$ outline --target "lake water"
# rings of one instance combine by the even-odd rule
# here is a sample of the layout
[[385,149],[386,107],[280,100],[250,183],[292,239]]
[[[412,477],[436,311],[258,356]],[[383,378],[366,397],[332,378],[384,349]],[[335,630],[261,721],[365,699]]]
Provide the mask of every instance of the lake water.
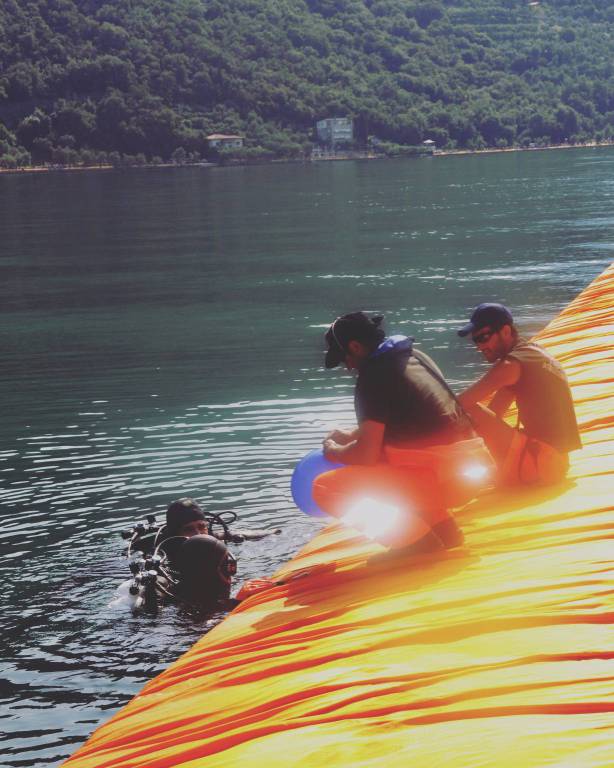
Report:
[[238,586],[244,578],[270,574],[316,532],[321,524],[294,509],[288,490],[292,466],[334,423],[352,423],[351,376],[322,370],[322,332],[337,314],[359,308],[386,312],[388,331],[411,334],[432,354],[457,389],[483,369],[475,351],[454,334],[472,306],[486,299],[508,302],[525,331],[537,331],[610,263],[614,249],[614,148],[600,148],[412,160],[82,173],[0,177],[0,276],[3,423],[0,450],[3,648],[1,666],[5,738],[0,742],[3,766],[52,766],[72,752],[90,733],[212,625],[170,605],[157,618],[133,617],[126,609],[110,606],[119,584],[128,577],[119,531],[152,510],[162,516],[166,505],[179,496],[192,495],[213,511],[236,509],[243,527],[280,527],[281,535],[233,547],[239,561]]

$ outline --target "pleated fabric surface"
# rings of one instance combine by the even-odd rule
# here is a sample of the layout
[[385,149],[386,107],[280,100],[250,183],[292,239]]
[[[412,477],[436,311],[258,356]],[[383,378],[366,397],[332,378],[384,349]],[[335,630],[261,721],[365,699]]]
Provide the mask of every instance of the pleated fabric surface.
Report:
[[614,766],[614,264],[575,299],[537,338],[564,365],[572,388],[584,446],[572,455],[568,482],[556,488],[489,493],[457,513],[466,538],[465,546],[442,555],[408,559],[373,559],[382,549],[337,523],[329,526],[275,575],[285,583],[248,598],[219,625],[148,685],[64,764],[70,768],[229,768],[233,766],[413,767],[417,768],[503,766],[579,768]]

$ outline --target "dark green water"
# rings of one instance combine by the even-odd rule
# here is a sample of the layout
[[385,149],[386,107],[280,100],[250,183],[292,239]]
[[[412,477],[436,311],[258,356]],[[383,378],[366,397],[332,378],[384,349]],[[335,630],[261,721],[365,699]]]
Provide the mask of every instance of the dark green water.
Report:
[[124,608],[110,605],[127,572],[118,531],[149,510],[160,511],[179,495],[193,495],[214,511],[235,508],[246,527],[281,526],[282,535],[236,547],[241,579],[271,573],[313,535],[319,524],[294,509],[287,489],[292,466],[335,422],[351,420],[351,378],[321,369],[322,331],[337,314],[359,308],[385,311],[389,331],[413,334],[459,388],[482,370],[476,353],[453,333],[473,305],[487,299],[508,302],[523,329],[535,332],[610,263],[614,246],[614,149],[582,149],[411,161],[121,172],[0,178],[0,276],[3,428],[0,450],[3,650],[1,666],[5,712],[3,766],[51,766],[67,756],[90,732],[200,636],[209,626],[170,606],[156,619],[135,618]]

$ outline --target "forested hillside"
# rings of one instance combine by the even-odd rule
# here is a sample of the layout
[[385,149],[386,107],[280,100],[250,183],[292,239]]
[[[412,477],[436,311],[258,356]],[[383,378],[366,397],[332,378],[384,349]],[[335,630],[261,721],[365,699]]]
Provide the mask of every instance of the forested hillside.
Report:
[[207,154],[205,136],[211,132],[240,133],[246,137],[246,154],[301,155],[311,145],[315,120],[331,116],[353,116],[360,145],[370,136],[408,146],[430,138],[440,146],[473,148],[609,138],[614,136],[614,6],[610,0],[365,0],[11,0],[2,0],[0,11],[0,165],[53,162],[144,162],[155,158],[196,159]]

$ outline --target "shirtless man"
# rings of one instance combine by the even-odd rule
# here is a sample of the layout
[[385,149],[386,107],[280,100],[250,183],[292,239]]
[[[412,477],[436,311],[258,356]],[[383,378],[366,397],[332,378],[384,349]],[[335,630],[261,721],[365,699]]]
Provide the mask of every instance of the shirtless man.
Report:
[[[559,362],[538,345],[521,337],[514,323],[510,310],[502,304],[484,303],[476,307],[469,321],[457,334],[462,337],[469,336],[481,353],[493,366],[477,381],[460,394],[459,401],[471,418],[478,433],[482,436],[498,465],[501,483],[506,484],[548,484],[560,482],[565,476],[569,467],[568,453],[581,447],[572,398],[566,376]],[[502,416],[514,401],[518,410],[517,427],[508,426]]]

